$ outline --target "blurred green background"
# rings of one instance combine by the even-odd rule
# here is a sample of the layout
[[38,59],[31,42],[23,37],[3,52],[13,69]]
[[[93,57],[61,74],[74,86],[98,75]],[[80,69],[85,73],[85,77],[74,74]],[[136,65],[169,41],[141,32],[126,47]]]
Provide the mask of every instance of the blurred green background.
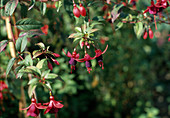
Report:
[[[33,39],[30,40],[27,46],[27,50],[31,52],[39,47],[33,45],[40,41],[50,46],[50,50],[60,54],[62,56],[56,60],[60,62],[59,66],[54,65],[53,72],[59,74],[65,82],[65,84],[58,80],[52,85],[55,98],[63,101],[64,107],[58,112],[59,118],[105,118],[169,118],[170,114],[170,48],[168,40],[168,36],[170,29],[169,25],[165,24],[158,24],[158,30],[154,30],[154,24],[152,28],[155,34],[154,39],[137,39],[133,29],[133,24],[126,24],[119,30],[113,33],[111,25],[109,22],[103,22],[104,25],[97,26],[100,29],[96,35],[100,47],[103,51],[108,44],[108,49],[104,55],[104,71],[100,68],[95,60],[92,60],[92,72],[89,74],[86,69],[84,63],[78,63],[75,70],[72,75],[70,72],[69,59],[63,54],[62,49],[66,49],[72,52],[75,45],[72,43],[72,39],[68,39],[68,36],[72,33],[74,33],[74,29],[77,24],[75,23],[75,19],[72,13],[72,2],[65,1],[62,6],[59,12],[51,8],[47,9],[46,13],[43,17],[37,10],[33,9],[27,12],[27,16],[43,22],[43,24],[49,25],[48,35]],[[18,117],[18,104],[20,96],[20,89],[16,86],[20,84],[20,80],[16,80],[12,73],[11,73],[7,80],[12,83],[12,87],[9,87],[9,92],[3,94],[4,98],[0,103],[0,118],[7,118],[11,117],[16,118]],[[9,46],[5,51],[0,53],[0,80],[5,80],[3,75],[10,57]],[[43,89],[41,86],[36,89],[39,102],[44,103],[49,101],[48,91]],[[103,12],[101,12],[102,4],[94,4],[90,9],[90,18],[97,16],[103,16]],[[8,38],[7,37],[5,23],[4,19],[0,19],[0,41]],[[28,85],[27,86],[28,77],[23,78],[22,84],[24,87],[28,106],[31,103],[27,93]],[[18,20],[26,14],[20,13],[20,5],[16,12],[16,20]],[[137,9],[146,9],[149,2],[144,2],[143,6],[140,6],[141,2],[137,4]],[[45,118],[55,117],[50,114],[43,115],[43,112],[40,117]],[[101,44],[101,37],[104,37],[108,39],[105,44]],[[83,52],[79,47],[78,51],[83,54]],[[92,47],[90,51],[95,52]],[[94,56],[94,53],[90,53],[91,56]]]

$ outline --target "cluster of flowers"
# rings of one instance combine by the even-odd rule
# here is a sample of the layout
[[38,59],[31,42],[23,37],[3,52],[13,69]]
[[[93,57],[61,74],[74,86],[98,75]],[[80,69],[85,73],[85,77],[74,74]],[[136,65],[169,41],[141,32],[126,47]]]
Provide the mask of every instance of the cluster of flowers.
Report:
[[162,12],[162,10],[167,8],[169,5],[167,0],[157,0],[156,4],[155,5],[153,0],[151,0],[151,6],[148,6],[146,10],[145,9],[144,13],[149,12],[149,13],[154,15],[160,12]]
[[[155,16],[157,13],[160,13],[164,10],[162,9],[167,9],[165,8],[169,7],[168,1],[166,0],[157,0],[156,4],[155,5],[153,0],[151,0],[151,6],[146,7],[148,8],[142,13],[144,14],[148,12],[149,12],[149,13],[154,15],[155,27],[156,31],[157,30],[157,26]],[[152,39],[154,35],[153,36],[153,32],[149,26],[149,35],[150,39]],[[145,29],[143,36],[144,39],[148,38],[147,37],[147,30]]]
[[[54,98],[51,94],[50,96],[50,102],[46,103],[42,103],[44,104],[42,106],[41,103],[36,103],[36,99],[33,97],[31,100],[31,104],[29,105],[30,106],[21,110],[27,110],[28,108],[27,115],[28,116],[37,117],[39,115],[40,111],[40,109],[46,109],[44,113],[44,114],[49,113],[58,115],[57,114],[58,112],[64,105],[59,102],[63,102],[62,101],[58,101],[54,100]],[[44,105],[46,106],[43,106]]]
[[[75,67],[78,61],[79,62],[85,62],[86,67],[88,72],[90,73],[91,69],[92,71],[92,66],[91,61],[92,59],[96,59],[100,67],[102,67],[102,69],[104,69],[103,62],[103,58],[102,53],[103,55],[106,51],[108,47],[108,44],[103,52],[99,49],[96,49],[95,47],[95,55],[96,56],[92,57],[85,51],[85,53],[84,58],[80,59],[79,58],[79,53],[76,52],[76,47],[74,50],[72,54],[71,54],[68,50],[67,55],[63,49],[63,51],[66,56],[70,58],[69,63],[71,66],[71,74],[73,69],[75,70]],[[89,45],[85,45],[88,46],[89,48]]]
[[79,7],[79,9],[74,2],[73,0],[73,5],[74,9],[73,7],[73,13],[75,17],[79,18],[81,16],[79,15],[86,16],[86,10],[80,2]]
[[0,100],[3,100],[3,91],[4,89],[8,89],[8,87],[4,81],[0,80]]

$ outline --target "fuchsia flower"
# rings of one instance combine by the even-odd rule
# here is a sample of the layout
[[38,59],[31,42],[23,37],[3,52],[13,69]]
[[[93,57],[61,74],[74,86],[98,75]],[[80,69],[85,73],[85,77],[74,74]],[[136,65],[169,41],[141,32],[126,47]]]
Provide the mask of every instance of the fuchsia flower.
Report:
[[151,0],[151,6],[147,7],[147,8],[143,13],[143,14],[147,12],[149,12],[151,14],[155,14],[153,15],[157,14],[157,7],[155,5],[153,0]]
[[52,72],[53,68],[52,64],[48,61],[47,60],[48,67]]
[[23,110],[27,110],[28,108],[27,115],[28,116],[37,117],[38,116],[40,112],[39,109],[46,109],[47,107],[46,106],[42,106],[41,103],[36,103],[36,99],[34,98],[32,98],[31,101],[32,102],[29,107],[22,109]]
[[48,30],[49,26],[47,25],[43,25],[45,26],[41,27],[42,32],[46,35],[48,34]]
[[154,15],[158,13],[158,12],[162,12],[162,10],[167,8],[169,6],[167,0],[157,0],[157,2],[155,5],[154,2],[155,1],[151,0],[151,6],[147,7],[147,8],[144,12],[144,13],[149,12],[149,13]]
[[103,62],[103,58],[102,53],[103,55],[106,51],[108,47],[108,44],[103,52],[99,49],[96,49],[95,52],[96,53],[95,57],[98,62],[99,66],[101,67],[102,65],[102,69],[104,69]]
[[0,81],[0,91],[5,90],[3,89],[8,89],[8,87],[4,81]]
[[53,96],[50,96],[50,102],[42,104],[44,105],[48,105],[48,106],[44,113],[45,114],[49,112],[49,113],[53,113],[56,114],[64,105],[60,103],[62,101],[55,101]]
[[69,60],[69,64],[71,65],[71,74],[73,69],[75,70],[75,67],[77,63],[76,59],[80,58],[79,57],[79,53],[77,54],[75,50],[72,54],[71,54],[68,50],[67,55],[63,49],[64,54],[68,57],[72,59]]
[[91,61],[89,61],[96,58],[94,57],[90,57],[90,55],[89,55],[86,53],[85,52],[84,58],[80,59],[75,59],[79,62],[84,62],[85,60],[85,64],[88,72],[89,72],[89,74],[92,69],[91,67],[92,67]]

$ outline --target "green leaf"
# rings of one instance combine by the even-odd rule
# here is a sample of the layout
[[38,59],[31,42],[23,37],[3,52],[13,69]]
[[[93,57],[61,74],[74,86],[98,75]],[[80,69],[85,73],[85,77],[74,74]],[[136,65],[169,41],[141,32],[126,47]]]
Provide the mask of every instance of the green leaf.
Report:
[[5,6],[5,10],[6,16],[11,16],[15,10],[17,6],[18,2],[18,0],[10,0]]
[[37,86],[38,85],[32,84],[28,87],[28,94],[30,98],[32,97],[33,93],[34,89],[35,90]]
[[144,30],[143,25],[143,23],[141,22],[137,22],[139,23],[136,23],[134,27],[134,31],[138,39],[140,39],[140,38],[142,35]]
[[117,31],[118,30],[123,26],[123,23],[121,22],[119,22],[116,26],[115,30]]
[[59,12],[61,5],[62,7],[62,2],[60,1],[56,1],[55,5],[57,9],[57,12]]
[[59,76],[58,75],[53,73],[50,73],[46,75],[45,78],[48,79],[55,79]]
[[4,40],[0,42],[0,52],[4,50],[3,49],[7,46],[8,40]]
[[31,0],[31,2],[30,6],[28,10],[32,9],[33,8],[35,4],[35,0]]
[[80,27],[75,27],[75,31],[81,33],[82,31]]
[[44,63],[46,60],[47,59],[43,59],[41,60],[37,63],[36,67],[40,69],[42,68]]
[[6,78],[9,73],[11,69],[15,62],[15,59],[17,58],[11,58],[7,66],[6,71]]
[[47,5],[46,7],[46,3],[42,2],[41,1],[40,8],[42,15],[44,15],[46,11]]
[[35,58],[41,55],[43,53],[40,51],[34,51],[33,54],[33,58]]
[[37,67],[33,66],[29,66],[25,68],[32,71],[32,72],[40,77],[41,77],[41,72]]
[[43,78],[48,74],[50,73],[50,70],[45,70],[47,71],[43,71],[41,77],[42,78]]
[[45,50],[45,45],[41,42],[36,44],[37,45],[43,50]]
[[43,25],[41,22],[37,21],[34,19],[28,18],[24,18],[26,19],[22,19],[16,22],[16,25],[18,29],[23,30],[29,30],[36,29],[40,29]]
[[47,80],[45,85],[44,83],[43,86],[49,90],[52,90],[52,88],[49,82]]
[[22,53],[25,49],[27,44],[27,37],[25,35],[22,40],[21,47],[20,53],[21,51]]
[[36,84],[40,81],[39,80],[38,78],[35,78],[31,79],[28,83],[28,85],[35,84]]
[[31,57],[31,55],[27,55],[25,58],[25,65],[28,66],[33,66],[33,61]]

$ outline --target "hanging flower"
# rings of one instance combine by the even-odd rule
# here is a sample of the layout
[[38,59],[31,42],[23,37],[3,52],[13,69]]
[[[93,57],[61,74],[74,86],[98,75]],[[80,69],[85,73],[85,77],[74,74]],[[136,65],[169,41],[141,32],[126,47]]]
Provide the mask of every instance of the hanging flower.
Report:
[[73,7],[73,13],[75,17],[79,18],[80,16],[80,11],[78,7],[77,8],[76,4],[73,4],[74,9]]
[[78,62],[85,62],[86,67],[88,72],[89,72],[89,74],[92,69],[91,66],[92,68],[91,60],[96,58],[94,57],[90,57],[90,55],[86,53],[85,52],[84,58],[80,59],[77,59]]
[[0,80],[0,91],[5,90],[3,89],[8,89],[8,87],[4,81]]
[[29,107],[22,109],[23,110],[27,110],[28,108],[27,115],[28,116],[37,117],[38,116],[40,112],[39,109],[46,109],[47,107],[46,106],[42,106],[41,103],[36,103],[36,99],[34,98],[32,98],[31,101],[32,102]]
[[82,16],[86,16],[86,10],[82,4],[81,3],[79,4],[80,8],[80,13]]
[[63,49],[64,54],[68,57],[70,58],[69,63],[71,66],[71,74],[73,69],[75,70],[75,67],[77,63],[76,59],[80,58],[79,57],[79,53],[77,54],[75,49],[72,54],[71,54],[68,50],[67,55]]
[[44,113],[45,114],[49,112],[49,113],[53,113],[56,114],[64,105],[60,103],[62,101],[55,101],[53,96],[50,96],[50,102],[42,104],[44,105],[48,105],[48,106]]
[[103,62],[103,58],[102,53],[103,55],[106,51],[108,47],[108,44],[103,52],[99,49],[96,49],[95,52],[96,53],[95,57],[100,67],[102,67],[102,69],[104,69]]
[[47,60],[48,67],[52,72],[53,68],[52,64],[48,61]]
[[41,27],[42,32],[46,35],[48,34],[48,30],[49,26],[47,25],[43,25],[45,26]]
[[153,15],[157,14],[157,7],[155,5],[153,0],[151,0],[151,6],[147,7],[147,8],[143,13],[143,14],[147,12],[149,12],[151,14],[155,14]]

